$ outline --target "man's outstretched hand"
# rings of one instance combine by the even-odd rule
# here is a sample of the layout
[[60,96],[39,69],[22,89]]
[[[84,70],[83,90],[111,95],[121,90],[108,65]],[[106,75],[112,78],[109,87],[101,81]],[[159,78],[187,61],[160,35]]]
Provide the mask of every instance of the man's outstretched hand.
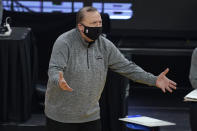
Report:
[[161,89],[165,94],[166,90],[172,93],[174,91],[171,89],[176,89],[176,85],[178,85],[173,81],[167,78],[166,75],[169,71],[168,67],[167,69],[158,76],[156,82],[156,86]]
[[59,85],[61,89],[68,91],[71,91],[69,92],[73,91],[73,89],[69,87],[69,86],[65,80],[63,76],[63,72],[59,72]]

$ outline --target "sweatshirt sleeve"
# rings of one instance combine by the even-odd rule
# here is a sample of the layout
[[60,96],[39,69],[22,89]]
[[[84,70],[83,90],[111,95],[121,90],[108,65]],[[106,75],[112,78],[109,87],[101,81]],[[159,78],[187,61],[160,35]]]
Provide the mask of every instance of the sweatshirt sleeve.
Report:
[[111,43],[110,49],[109,52],[108,62],[109,64],[109,68],[113,70],[113,71],[118,73],[134,81],[135,82],[137,82],[149,85],[150,86],[154,86],[156,85],[156,81],[157,77],[152,74],[145,71],[140,67],[133,62],[126,59],[120,51]]
[[67,45],[65,41],[62,40],[64,39],[58,38],[54,44],[52,52],[51,57],[49,64],[48,77],[49,75],[49,82],[54,85],[58,87],[59,87],[58,80],[59,82],[59,73],[60,71],[64,72],[65,67],[66,69],[68,58],[68,53],[69,55],[68,50],[69,52]]
[[193,52],[191,60],[191,65],[189,78],[192,86],[193,88],[197,88],[197,47]]

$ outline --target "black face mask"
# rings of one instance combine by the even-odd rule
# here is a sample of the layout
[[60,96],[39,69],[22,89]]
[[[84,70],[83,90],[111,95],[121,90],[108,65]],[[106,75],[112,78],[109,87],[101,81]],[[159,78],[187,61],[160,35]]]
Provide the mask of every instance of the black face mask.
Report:
[[84,34],[89,38],[95,41],[99,36],[102,32],[102,27],[89,27],[82,24],[84,27]]

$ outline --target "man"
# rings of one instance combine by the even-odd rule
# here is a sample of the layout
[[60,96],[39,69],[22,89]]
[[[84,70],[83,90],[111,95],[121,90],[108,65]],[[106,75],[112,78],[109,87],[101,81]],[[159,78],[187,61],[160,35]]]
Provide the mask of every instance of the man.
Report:
[[[191,84],[193,88],[197,88],[197,48],[195,48],[192,55],[191,63],[190,74],[189,76]],[[191,103],[190,112],[190,123],[192,131],[197,131],[197,127],[196,123],[197,119],[197,102],[193,102]]]
[[125,76],[134,81],[150,85],[151,86],[156,86],[164,92],[168,91],[172,93],[172,89],[176,89],[176,83],[170,80],[165,76],[169,70],[168,68],[158,76],[155,76],[150,73],[148,73],[132,62],[128,61],[111,42],[104,37],[100,35],[102,30],[102,20],[98,11],[92,7],[85,7],[78,11],[76,22],[78,27],[69,31],[61,35],[56,41],[54,45],[49,65],[49,69],[48,73],[49,77],[45,100],[45,113],[47,117],[47,129],[50,131],[62,131],[60,130],[69,131],[101,131],[100,114],[100,110],[98,102],[105,84],[108,67],[124,76]]

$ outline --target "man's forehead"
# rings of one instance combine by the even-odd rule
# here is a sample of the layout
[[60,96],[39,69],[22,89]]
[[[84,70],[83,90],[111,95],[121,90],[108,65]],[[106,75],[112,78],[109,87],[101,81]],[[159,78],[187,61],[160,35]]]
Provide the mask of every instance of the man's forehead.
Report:
[[95,11],[93,12],[85,12],[84,15],[84,21],[88,21],[101,20],[101,17],[99,12]]

